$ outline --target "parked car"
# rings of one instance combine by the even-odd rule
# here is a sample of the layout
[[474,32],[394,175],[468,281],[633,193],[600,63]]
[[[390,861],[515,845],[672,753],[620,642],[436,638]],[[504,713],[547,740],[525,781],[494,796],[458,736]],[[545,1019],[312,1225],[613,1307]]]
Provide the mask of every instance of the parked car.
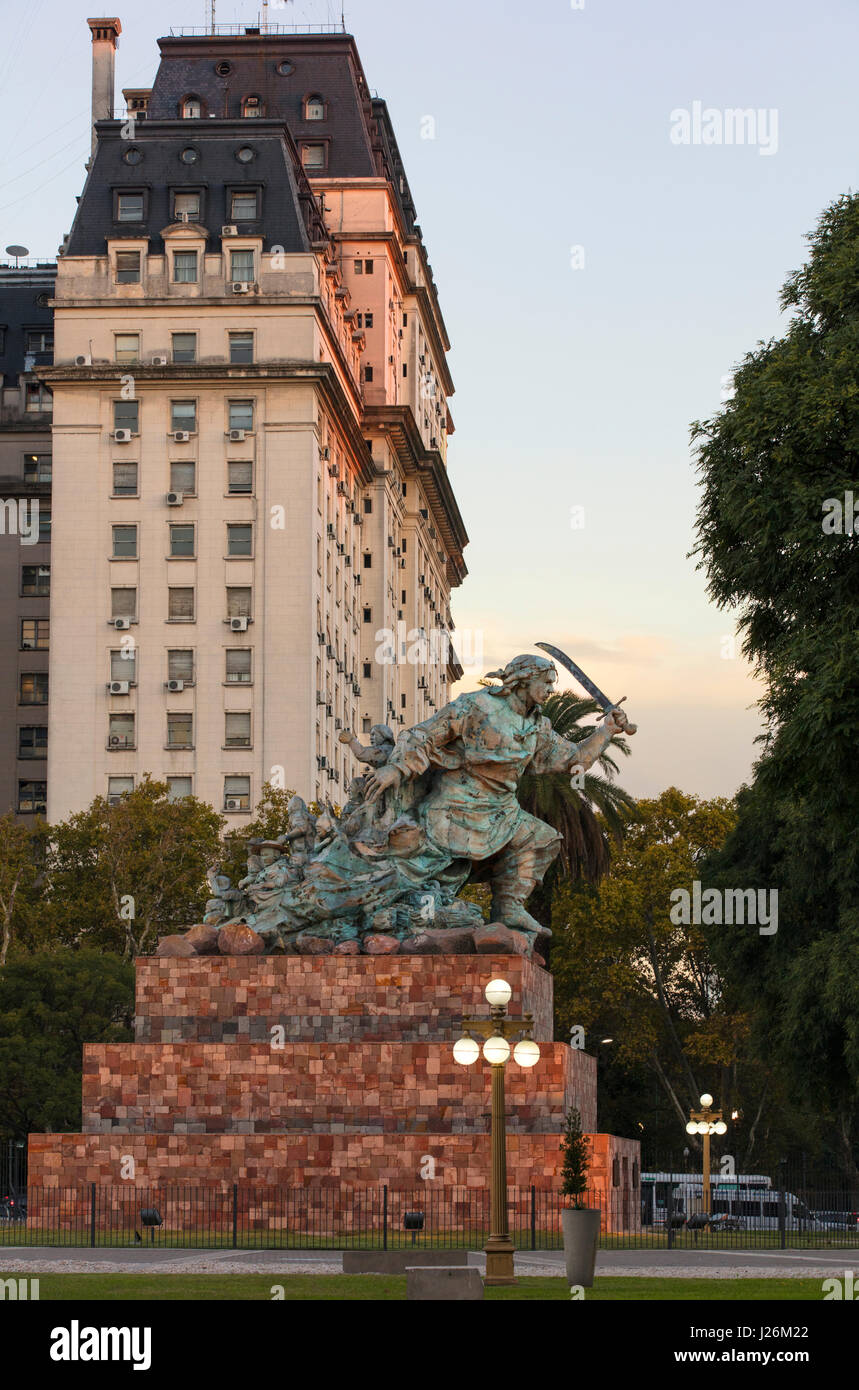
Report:
[[814,1216],[815,1221],[822,1224],[825,1230],[843,1230],[856,1231],[859,1227],[859,1212],[845,1210],[828,1210],[824,1211],[815,1211]]

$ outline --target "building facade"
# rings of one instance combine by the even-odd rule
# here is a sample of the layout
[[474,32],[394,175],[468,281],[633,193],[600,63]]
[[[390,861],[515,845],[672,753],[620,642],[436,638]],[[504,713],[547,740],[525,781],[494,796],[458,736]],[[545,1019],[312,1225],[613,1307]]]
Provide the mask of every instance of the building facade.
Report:
[[46,812],[47,789],[48,689],[52,449],[51,442],[51,392],[38,378],[35,371],[51,362],[53,349],[52,299],[56,269],[52,263],[33,266],[0,266],[0,707],[5,715],[0,721],[0,816],[11,810],[26,819]]
[[154,87],[125,92],[127,109],[109,120],[118,20],[92,20],[94,150],[75,220],[57,266],[54,364],[39,373],[53,395],[54,491],[49,817],[59,820],[100,794],[119,796],[147,773],[170,783],[172,796],[198,795],[241,823],[267,781],[342,803],[358,766],[340,733],[419,722],[447,700],[449,683],[461,674],[451,643],[450,592],[464,579],[467,537],[447,475],[449,344],[435,285],[385,104],[371,97],[352,37],[250,31],[163,39]]

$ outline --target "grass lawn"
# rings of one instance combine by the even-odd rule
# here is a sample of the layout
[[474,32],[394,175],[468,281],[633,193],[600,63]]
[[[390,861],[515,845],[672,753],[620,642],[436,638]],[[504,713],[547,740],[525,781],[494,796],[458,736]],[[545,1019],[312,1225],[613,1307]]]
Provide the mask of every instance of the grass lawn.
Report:
[[[273,1286],[282,1286],[285,1301],[405,1301],[406,1276],[362,1275],[190,1275],[165,1273],[161,1274],[38,1274],[40,1301],[234,1301],[271,1301]],[[622,1277],[597,1278],[594,1288],[586,1291],[587,1301],[742,1301],[747,1300],[818,1301],[822,1299],[821,1279],[689,1279]],[[536,1300],[541,1301],[570,1301],[569,1289],[564,1278],[524,1276],[516,1286],[487,1288],[486,1301]],[[24,1277],[0,1273],[0,1279]]]

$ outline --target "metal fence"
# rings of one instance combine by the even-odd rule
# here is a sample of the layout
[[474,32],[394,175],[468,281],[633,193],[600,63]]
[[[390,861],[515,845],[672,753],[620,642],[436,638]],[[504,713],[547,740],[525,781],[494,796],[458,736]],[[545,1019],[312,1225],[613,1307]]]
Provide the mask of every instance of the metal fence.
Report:
[[[106,1187],[93,1184],[74,1188],[31,1188],[26,1199],[0,1205],[0,1246],[30,1245],[111,1247],[138,1246],[209,1249],[403,1249],[413,1247],[481,1249],[491,1232],[488,1190],[446,1187],[409,1190],[387,1187],[346,1188],[339,1185],[293,1188],[236,1185],[219,1187]],[[801,1196],[789,1187],[747,1190],[740,1179],[730,1194],[724,1187],[713,1191],[709,1210],[704,1209],[699,1183],[673,1184],[662,1202],[643,1188],[590,1193],[585,1202],[602,1213],[600,1245],[604,1248],[859,1248],[859,1193],[829,1184]],[[511,1237],[518,1249],[551,1250],[563,1247],[561,1212],[565,1203],[559,1192],[535,1187],[507,1191]]]

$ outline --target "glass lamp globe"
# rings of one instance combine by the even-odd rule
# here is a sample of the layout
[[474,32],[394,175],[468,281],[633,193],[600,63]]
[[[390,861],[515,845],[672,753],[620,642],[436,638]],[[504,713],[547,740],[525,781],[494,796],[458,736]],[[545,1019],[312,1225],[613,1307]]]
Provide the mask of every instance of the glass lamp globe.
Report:
[[540,1051],[537,1043],[529,1039],[524,1039],[517,1042],[513,1050],[514,1061],[523,1068],[530,1068],[538,1062],[540,1057]]
[[466,1066],[471,1065],[479,1059],[480,1049],[478,1042],[471,1037],[463,1036],[454,1044],[453,1051],[454,1060],[458,1063]]
[[495,1007],[506,1006],[512,995],[512,988],[507,982],[501,979],[492,979],[486,987],[485,992],[485,997],[490,1006]]
[[716,1123],[715,1128],[715,1132],[720,1135],[724,1135],[727,1131],[727,1124],[721,1120]]
[[484,1058],[489,1062],[495,1064],[501,1064],[506,1062],[510,1055],[510,1047],[508,1041],[502,1036],[495,1035],[488,1038],[484,1044],[483,1051]]
[[709,1108],[713,1103],[713,1097],[709,1093],[705,1093],[700,1096],[700,1103],[703,1108]]
[[696,1127],[697,1131],[700,1135],[705,1135],[709,1133],[709,1124],[703,1121],[697,1123]]
[[697,1134],[698,1130],[698,1124],[694,1121],[689,1121],[686,1126],[686,1130],[687,1134],[692,1135]]

